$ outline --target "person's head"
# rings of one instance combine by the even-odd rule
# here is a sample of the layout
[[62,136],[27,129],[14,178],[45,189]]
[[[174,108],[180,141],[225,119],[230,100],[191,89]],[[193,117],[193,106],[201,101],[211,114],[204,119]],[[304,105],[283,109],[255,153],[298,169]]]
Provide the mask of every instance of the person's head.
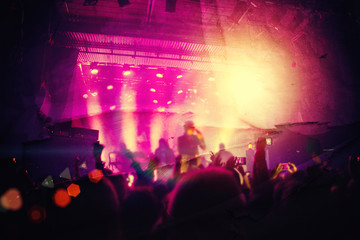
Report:
[[220,143],[219,146],[219,150],[225,150],[225,144],[224,143]]
[[[57,239],[87,239],[91,238],[98,239],[113,239],[119,234],[118,229],[119,228],[118,217],[120,207],[117,193],[114,186],[108,178],[104,176],[101,180],[95,183],[91,179],[87,174],[74,183],[78,185],[81,191],[79,195],[76,197],[71,198],[70,204],[64,208],[55,207],[57,223],[55,229],[59,235]],[[62,188],[62,186],[57,187]]]
[[168,148],[169,146],[167,141],[163,138],[159,139],[159,147],[162,148]]
[[169,231],[169,239],[234,239],[233,222],[232,213],[244,207],[244,202],[239,185],[236,180],[232,172],[220,167],[211,167],[186,173],[177,183],[175,187],[169,196],[168,213],[169,215],[167,220],[171,228]]
[[[236,180],[231,172],[220,167],[215,167],[211,168],[207,168],[193,171],[188,173],[182,177],[173,191],[169,204],[169,212],[172,217],[179,218],[186,217],[194,214],[197,212],[201,212],[207,210],[211,211],[212,207],[225,202],[233,198],[236,198],[240,195],[241,191],[237,184]],[[239,203],[241,203],[241,199],[239,199]]]
[[120,150],[126,150],[127,148],[126,144],[123,142],[121,143],[120,144]]
[[121,225],[123,229],[123,239],[146,239],[152,228],[156,222],[160,215],[161,207],[160,203],[152,188],[148,187],[135,187],[130,190],[123,203],[123,210],[121,216]]
[[265,150],[266,146],[266,138],[264,137],[259,137],[256,144],[256,149],[259,150]]
[[187,135],[191,135],[194,134],[195,129],[195,125],[194,125],[193,121],[189,121],[191,120],[187,121],[186,121],[184,125],[184,130]]

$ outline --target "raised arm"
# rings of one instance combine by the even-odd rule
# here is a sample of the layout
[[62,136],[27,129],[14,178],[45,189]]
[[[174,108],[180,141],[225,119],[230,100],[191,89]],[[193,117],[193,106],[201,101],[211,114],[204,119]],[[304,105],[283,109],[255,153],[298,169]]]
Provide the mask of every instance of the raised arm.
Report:
[[206,146],[203,135],[202,134],[198,129],[195,129],[197,138],[198,138],[200,143],[199,145],[201,149],[205,150],[206,148]]

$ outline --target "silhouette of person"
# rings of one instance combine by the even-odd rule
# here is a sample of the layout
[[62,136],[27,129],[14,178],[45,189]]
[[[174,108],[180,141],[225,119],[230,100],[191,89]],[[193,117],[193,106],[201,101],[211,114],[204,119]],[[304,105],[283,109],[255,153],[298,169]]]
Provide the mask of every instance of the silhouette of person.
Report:
[[136,172],[137,178],[135,184],[135,186],[149,186],[153,184],[154,180],[154,173],[157,168],[159,164],[159,160],[155,157],[151,157],[149,160],[148,165],[146,170],[143,170],[140,165],[134,158],[133,154],[131,152],[127,154],[131,162],[131,166]]
[[226,162],[233,157],[234,157],[232,153],[231,152],[226,150],[225,148],[225,144],[224,143],[220,143],[219,146],[219,150],[215,155],[215,159],[220,158],[221,162],[221,165],[224,166],[225,166]]
[[104,163],[101,159],[101,155],[104,148],[104,145],[100,144],[98,141],[93,143],[93,155],[95,159],[95,168],[102,171],[106,175],[108,175],[112,173],[111,170],[105,168],[105,161]]
[[269,180],[269,172],[267,167],[266,158],[266,154],[265,150],[266,146],[266,138],[262,137],[259,137],[257,141],[256,148],[256,152],[254,157],[253,174],[253,184],[252,184],[254,187],[259,185]]
[[162,137],[159,141],[159,145],[154,154],[156,158],[158,158],[160,162],[160,164],[170,164],[174,163],[175,159],[175,155],[173,151],[169,146],[168,142],[163,138]]
[[127,172],[132,170],[131,165],[131,160],[129,159],[129,155],[131,152],[127,147],[125,143],[120,143],[120,148],[118,152],[115,153],[117,153],[116,158],[116,164],[117,168],[121,171]]
[[191,121],[186,121],[184,125],[184,134],[177,139],[178,141],[178,151],[181,156],[182,156],[181,165],[181,173],[184,173],[188,171],[189,165],[195,165],[190,167],[198,167],[200,164],[199,151],[198,147],[199,147],[204,150],[206,147],[203,135],[202,134],[197,128],[196,130],[194,123]]

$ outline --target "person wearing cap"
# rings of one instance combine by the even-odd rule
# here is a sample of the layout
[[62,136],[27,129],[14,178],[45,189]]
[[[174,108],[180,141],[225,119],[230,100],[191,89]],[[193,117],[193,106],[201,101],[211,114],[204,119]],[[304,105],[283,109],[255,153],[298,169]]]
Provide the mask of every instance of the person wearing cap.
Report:
[[199,151],[198,147],[199,147],[204,150],[206,147],[203,135],[202,134],[197,128],[196,130],[194,123],[191,121],[186,121],[184,125],[184,134],[177,139],[178,141],[178,151],[181,156],[182,156],[181,161],[181,168],[180,173],[184,173],[188,171],[189,165],[191,166],[193,165],[196,167],[200,165]]

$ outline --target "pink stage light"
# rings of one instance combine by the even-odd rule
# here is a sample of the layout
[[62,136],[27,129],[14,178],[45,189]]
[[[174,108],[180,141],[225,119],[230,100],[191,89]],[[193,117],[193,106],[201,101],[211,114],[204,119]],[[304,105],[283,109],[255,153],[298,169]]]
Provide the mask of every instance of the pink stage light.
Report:
[[129,76],[133,73],[129,70],[127,70],[123,72],[123,75],[125,76]]
[[163,74],[159,73],[158,73],[155,75],[159,78],[163,78]]
[[108,85],[107,88],[108,90],[112,90],[113,89],[113,85]]
[[97,69],[92,69],[90,70],[91,74],[95,75],[99,73],[99,70]]
[[88,94],[83,94],[83,98],[86,99],[89,97]]
[[183,77],[182,75],[179,75],[175,78],[179,79]]
[[155,92],[157,91],[153,88],[151,88],[150,90],[151,92]]

